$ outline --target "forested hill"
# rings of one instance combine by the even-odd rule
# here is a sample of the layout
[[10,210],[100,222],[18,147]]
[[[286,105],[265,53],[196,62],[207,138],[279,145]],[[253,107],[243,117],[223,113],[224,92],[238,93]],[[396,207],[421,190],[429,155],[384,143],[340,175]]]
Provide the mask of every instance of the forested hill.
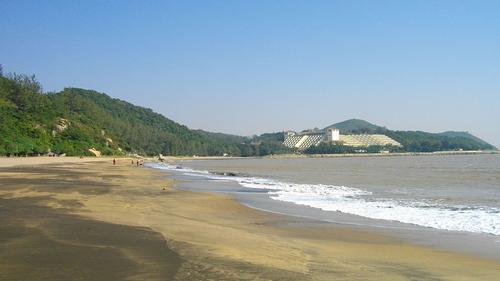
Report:
[[450,150],[489,150],[496,149],[495,147],[483,140],[467,132],[450,131],[439,133],[432,133],[420,131],[409,131],[391,130],[381,126],[376,125],[361,119],[350,119],[345,121],[333,124],[325,128],[336,128],[340,130],[341,134],[384,134],[394,139],[404,146],[398,149],[402,152],[426,152]]
[[161,153],[165,155],[217,155],[248,156],[265,155],[287,150],[277,141],[271,141],[255,143],[250,138],[192,130],[146,108],[140,107],[95,91],[75,88],[67,88],[57,93],[43,93],[40,84],[32,77],[14,74],[7,77],[0,74],[0,155],[27,154],[45,154],[50,151],[57,154],[64,153],[68,155],[91,155],[90,149],[95,149],[105,155],[118,155],[128,153],[155,155]]
[[324,129],[333,128],[339,129],[340,133],[343,134],[350,134],[369,133],[373,133],[383,128],[381,127],[361,119],[350,119],[338,123],[332,124]]
[[[68,88],[56,93],[44,93],[40,85],[33,76],[15,75],[4,76],[0,70],[0,155],[34,155],[51,153],[73,155],[93,155],[95,150],[105,155],[123,155],[129,153],[147,155],[201,155],[260,156],[293,151],[282,145],[284,136],[281,132],[263,134],[252,138],[190,129],[146,108],[140,107],[95,91],[75,88]],[[456,132],[450,131],[437,134],[418,131],[395,131],[358,119],[352,119],[329,126],[339,128],[342,134],[378,133],[386,135],[401,143],[403,147],[394,149],[401,151],[478,150],[495,149],[492,145],[466,132]],[[338,151],[328,149],[324,151]]]

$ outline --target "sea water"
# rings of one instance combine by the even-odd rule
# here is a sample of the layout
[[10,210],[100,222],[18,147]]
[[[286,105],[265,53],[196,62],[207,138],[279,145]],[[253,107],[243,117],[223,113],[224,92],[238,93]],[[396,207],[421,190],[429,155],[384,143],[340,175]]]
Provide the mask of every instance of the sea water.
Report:
[[273,159],[269,158],[183,161],[182,163],[171,163],[155,164],[156,168],[176,171],[192,177],[200,177],[218,181],[234,182],[245,188],[263,190],[270,199],[306,206],[328,212],[347,214],[373,219],[401,222],[407,224],[444,230],[500,235],[500,154],[481,154],[479,155],[455,155],[380,157],[352,157]]

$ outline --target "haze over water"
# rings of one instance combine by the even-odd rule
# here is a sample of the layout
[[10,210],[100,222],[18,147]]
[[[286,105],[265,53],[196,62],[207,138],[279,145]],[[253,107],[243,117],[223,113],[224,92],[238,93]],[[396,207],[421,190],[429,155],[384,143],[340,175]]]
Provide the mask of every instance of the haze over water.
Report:
[[[485,233],[500,235],[500,155],[496,154],[487,155],[404,157],[358,157],[279,159],[243,159],[188,161],[185,166],[195,169],[193,173],[219,180],[234,180],[245,187],[269,189],[269,196],[274,199],[317,208],[327,211],[337,211],[376,219],[391,220],[439,229]],[[207,174],[202,171],[219,172],[235,172],[239,176],[231,177]]]

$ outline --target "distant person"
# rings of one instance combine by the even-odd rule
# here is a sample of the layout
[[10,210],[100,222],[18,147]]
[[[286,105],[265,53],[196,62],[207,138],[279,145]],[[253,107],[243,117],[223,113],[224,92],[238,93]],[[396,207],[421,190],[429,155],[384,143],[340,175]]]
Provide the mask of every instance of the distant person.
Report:
[[117,164],[116,163],[116,159],[113,159],[113,165]]
[[137,160],[136,163],[137,166],[139,166],[139,160]]

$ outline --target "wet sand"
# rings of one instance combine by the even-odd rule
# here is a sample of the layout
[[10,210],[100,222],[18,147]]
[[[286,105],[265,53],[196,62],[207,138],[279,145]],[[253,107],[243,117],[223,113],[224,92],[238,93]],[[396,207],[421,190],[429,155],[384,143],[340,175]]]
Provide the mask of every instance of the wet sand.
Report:
[[109,160],[91,163],[75,159],[69,162],[23,166],[0,165],[0,280],[272,280],[498,280],[500,265],[498,261],[411,245],[383,235],[334,225],[259,211],[244,206],[228,196],[217,194],[175,190],[173,181],[165,178],[163,172],[133,165],[126,159],[119,159],[115,167]]

